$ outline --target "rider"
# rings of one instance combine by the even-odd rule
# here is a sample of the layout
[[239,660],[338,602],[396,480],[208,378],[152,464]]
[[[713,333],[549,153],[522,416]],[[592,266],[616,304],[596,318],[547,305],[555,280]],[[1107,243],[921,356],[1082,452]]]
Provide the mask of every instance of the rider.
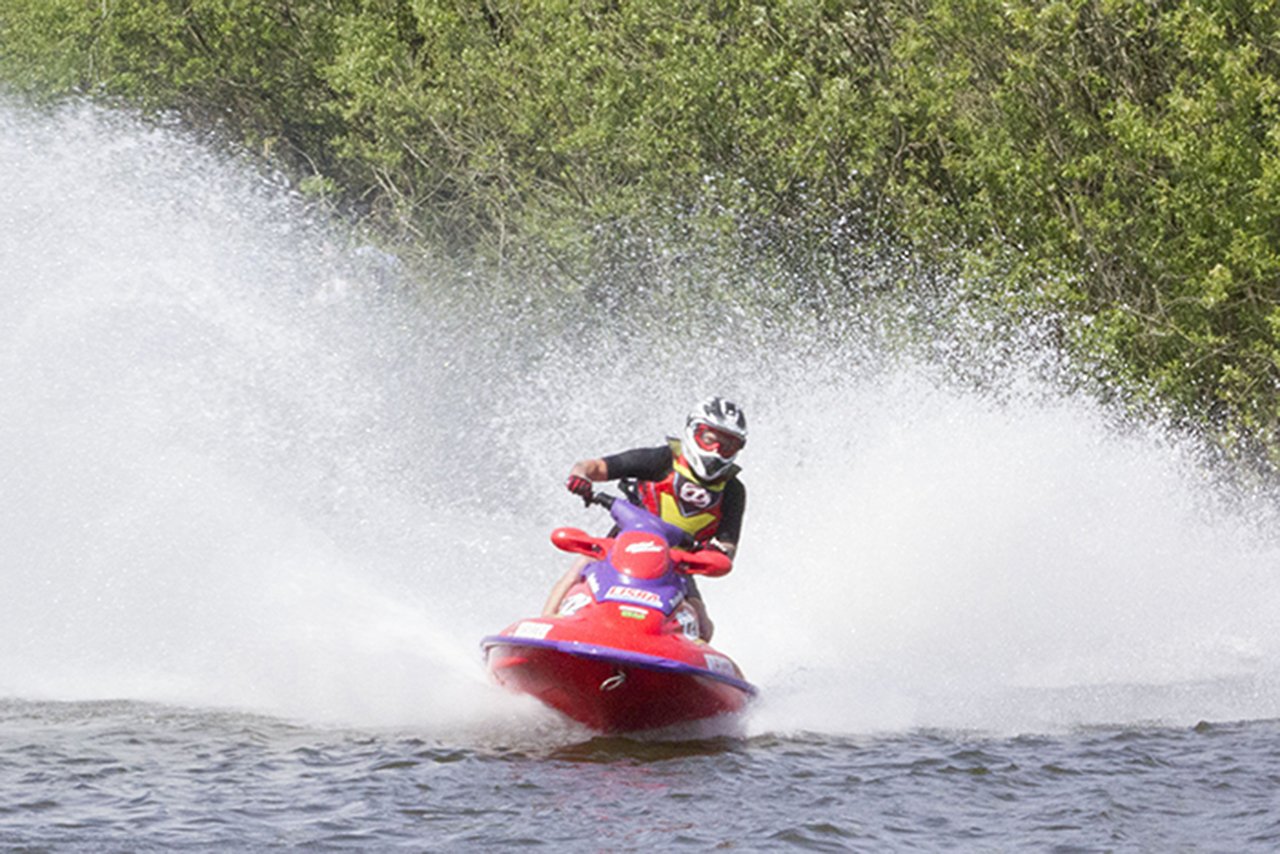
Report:
[[[745,416],[739,405],[720,397],[712,397],[697,405],[687,418],[682,439],[669,438],[667,445],[635,449],[600,458],[582,460],[573,464],[566,483],[568,490],[588,500],[592,494],[592,483],[629,477],[636,479],[638,496],[646,509],[687,532],[697,544],[720,550],[732,558],[736,552],[747,493],[738,477],[739,469],[733,462],[746,442],[747,430]],[[554,586],[543,609],[543,616],[555,616],[566,593],[579,578],[589,559],[582,558]],[[714,629],[693,579],[686,600],[697,614],[703,640],[709,640]]]

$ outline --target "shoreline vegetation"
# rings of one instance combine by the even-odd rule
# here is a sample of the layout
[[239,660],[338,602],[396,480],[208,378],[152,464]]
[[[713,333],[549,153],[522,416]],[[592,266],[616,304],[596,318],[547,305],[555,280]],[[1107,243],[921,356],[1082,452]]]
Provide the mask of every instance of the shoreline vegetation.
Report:
[[[87,97],[179,119],[283,170],[305,195],[358,218],[394,244],[516,281],[535,275],[586,291],[651,273],[669,241],[790,271],[793,292],[770,295],[773,303],[815,299],[805,284],[821,271],[825,311],[854,311],[864,275],[856,257],[901,247],[927,265],[951,270],[984,301],[1009,311],[1053,314],[1064,346],[1145,401],[1214,436],[1236,459],[1273,473],[1280,450],[1280,0],[882,0],[773,2],[614,0],[8,0],[0,8],[0,86],[42,104]],[[905,271],[896,288],[921,287]]]

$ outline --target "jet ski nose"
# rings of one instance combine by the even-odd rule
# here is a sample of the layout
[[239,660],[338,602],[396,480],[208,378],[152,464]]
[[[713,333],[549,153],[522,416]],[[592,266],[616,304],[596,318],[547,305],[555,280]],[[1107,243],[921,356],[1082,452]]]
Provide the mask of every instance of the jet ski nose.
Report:
[[670,566],[669,549],[665,540],[657,534],[634,530],[621,533],[615,541],[611,555],[611,562],[617,571],[632,578],[645,579],[654,579],[659,578],[668,571]]

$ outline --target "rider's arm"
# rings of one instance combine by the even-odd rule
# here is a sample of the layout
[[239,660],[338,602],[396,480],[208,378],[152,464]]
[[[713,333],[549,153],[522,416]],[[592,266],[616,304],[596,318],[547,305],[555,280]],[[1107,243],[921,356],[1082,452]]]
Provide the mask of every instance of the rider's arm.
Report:
[[740,536],[741,528],[746,502],[746,490],[742,483],[734,477],[726,486],[723,502],[723,512],[721,522],[710,544],[719,548],[731,557],[735,556]]
[[601,458],[594,458],[577,461],[571,468],[570,475],[577,475],[595,482],[609,480],[609,471],[605,460]]
[[610,455],[600,458],[591,458],[580,460],[572,465],[569,477],[578,476],[594,482],[598,482],[623,478],[636,478],[644,480],[661,480],[671,468],[671,452],[667,446],[637,449]]
[[605,456],[602,460],[607,470],[607,479],[628,478],[647,481],[660,481],[670,472],[672,465],[672,453],[669,446],[657,446],[659,447],[639,448]]

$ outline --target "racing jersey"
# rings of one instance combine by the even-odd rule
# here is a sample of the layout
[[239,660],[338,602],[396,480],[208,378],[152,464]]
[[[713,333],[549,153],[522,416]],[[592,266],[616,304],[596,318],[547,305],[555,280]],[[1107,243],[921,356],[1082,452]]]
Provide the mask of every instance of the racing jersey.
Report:
[[738,544],[746,499],[746,491],[734,468],[727,479],[713,485],[700,482],[681,457],[679,440],[671,440],[668,445],[635,449],[604,457],[608,479],[633,478],[640,481],[639,492],[647,509],[686,531],[698,542],[705,542],[714,537],[725,543]]

